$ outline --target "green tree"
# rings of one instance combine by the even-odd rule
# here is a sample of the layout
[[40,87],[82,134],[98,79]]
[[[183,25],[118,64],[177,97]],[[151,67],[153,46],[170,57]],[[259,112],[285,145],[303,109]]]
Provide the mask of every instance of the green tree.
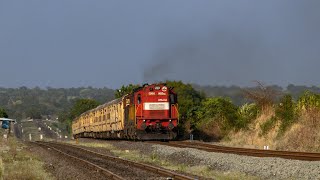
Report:
[[0,117],[3,118],[8,118],[8,116],[6,112],[3,108],[0,108]]
[[65,129],[70,133],[71,133],[71,130],[72,122],[76,117],[81,115],[83,113],[98,106],[99,104],[99,102],[95,100],[91,99],[79,99],[75,101],[73,106],[72,107],[69,111],[64,111],[59,113],[59,121],[65,125]]
[[179,108],[180,119],[182,123],[186,121],[187,120],[194,120],[196,114],[195,113],[199,108],[201,104],[201,103],[205,98],[205,94],[198,91],[197,91],[193,88],[191,84],[186,84],[181,81],[166,81],[167,86],[173,88],[174,93],[177,93]]
[[26,116],[31,118],[34,119],[40,119],[42,118],[41,114],[40,109],[35,107],[31,107],[31,108],[27,110],[26,115]]
[[177,95],[179,111],[179,119],[180,117],[178,128],[180,137],[182,137],[187,138],[189,134],[190,133],[195,129],[195,125],[197,120],[196,113],[199,109],[201,107],[201,103],[205,98],[205,94],[198,91],[197,91],[193,88],[191,84],[186,84],[181,81],[166,81],[166,85],[170,88],[173,88],[173,91],[178,94]]
[[120,89],[118,89],[116,90],[115,95],[116,98],[119,98],[127,94],[129,94],[133,92],[134,90],[135,89],[141,86],[139,84],[133,85],[135,84],[130,84],[126,86],[123,85]]
[[100,103],[95,100],[91,99],[78,99],[75,103],[70,112],[70,114],[69,118],[73,119],[78,116],[85,112],[98,106],[99,104]]
[[203,100],[201,108],[197,112],[197,116],[199,120],[199,122],[204,121],[216,121],[221,126],[223,130],[229,130],[232,128],[237,128],[238,123],[237,122],[239,118],[238,115],[238,107],[233,104],[230,99],[219,97],[215,97],[217,98],[207,98],[204,102]]

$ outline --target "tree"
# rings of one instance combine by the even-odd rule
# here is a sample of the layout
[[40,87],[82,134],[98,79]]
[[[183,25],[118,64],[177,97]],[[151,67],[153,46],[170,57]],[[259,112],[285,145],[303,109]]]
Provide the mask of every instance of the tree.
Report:
[[69,118],[73,119],[85,112],[98,106],[99,104],[100,103],[95,100],[91,99],[78,99],[75,103],[70,112]]
[[69,111],[64,111],[59,113],[59,121],[65,125],[65,128],[70,134],[71,130],[72,122],[75,118],[79,116],[83,113],[91,109],[96,108],[99,104],[99,102],[95,100],[91,99],[77,99],[72,107]]
[[237,111],[238,109],[231,101],[230,99],[219,97],[215,97],[217,98],[208,98],[202,102],[202,106],[201,107],[197,113],[198,118],[200,122],[203,121],[214,121],[221,125],[221,127],[225,130],[229,130],[237,125],[238,115]]
[[195,128],[196,122],[197,120],[196,113],[199,109],[201,105],[201,102],[205,99],[205,95],[194,89],[191,84],[186,84],[181,81],[166,81],[166,85],[170,88],[173,88],[174,93],[177,93],[179,109],[179,118],[180,118],[178,127],[180,136],[184,137],[186,138],[190,132],[191,133]]
[[0,117],[3,118],[8,118],[8,116],[6,112],[3,108],[0,108]]
[[26,116],[31,118],[34,119],[40,119],[42,118],[41,114],[40,109],[35,107],[31,107],[31,108],[27,110],[26,115]]
[[136,88],[140,87],[140,85],[139,84],[133,85],[135,84],[130,84],[126,86],[123,85],[121,88],[116,90],[115,95],[116,98],[119,98],[127,94],[129,94],[133,92]]
[[281,91],[276,87],[272,86],[266,86],[261,83],[262,82],[256,81],[257,85],[258,85],[257,88],[253,89],[245,89],[243,90],[246,97],[256,103],[259,108],[260,108],[262,112],[268,112],[273,105],[275,101],[279,95]]
[[184,122],[185,120],[189,120],[193,119],[195,115],[195,111],[200,107],[201,103],[205,98],[205,95],[194,89],[191,84],[185,84],[181,81],[166,81],[167,86],[173,88],[173,91],[178,94],[176,95],[178,96],[179,112],[181,121],[179,122]]

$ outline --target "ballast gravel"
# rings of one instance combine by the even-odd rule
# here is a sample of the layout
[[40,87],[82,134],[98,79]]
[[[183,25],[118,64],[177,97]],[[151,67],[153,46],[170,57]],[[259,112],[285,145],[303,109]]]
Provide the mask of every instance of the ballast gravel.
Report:
[[169,161],[190,166],[200,166],[204,165],[210,168],[210,169],[225,172],[238,172],[264,179],[320,179],[320,161],[305,161],[284,159],[280,158],[262,157],[255,157],[231,154],[208,152],[190,148],[179,148],[162,145],[153,145],[149,143],[123,141],[113,142],[108,141],[106,142],[120,149],[124,149],[137,150],[144,154],[156,154],[160,158],[166,159]]
[[268,158],[254,157],[230,154],[207,152],[195,149],[187,148],[179,148],[171,147],[160,145],[153,145],[153,152],[164,158],[171,159],[172,161],[189,165],[205,165],[214,170],[234,172],[241,172],[246,174],[255,176],[259,177],[263,179],[320,179],[320,161],[308,161],[290,160],[279,158]]

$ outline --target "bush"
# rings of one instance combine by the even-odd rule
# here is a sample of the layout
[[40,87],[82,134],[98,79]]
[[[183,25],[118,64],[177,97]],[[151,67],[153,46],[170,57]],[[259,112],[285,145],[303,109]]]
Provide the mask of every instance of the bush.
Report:
[[221,139],[223,136],[220,126],[217,121],[211,120],[213,121],[202,121],[197,124],[195,131],[193,131],[194,137],[194,139],[200,139],[204,141],[215,141]]
[[279,133],[282,134],[294,123],[296,118],[295,111],[295,105],[294,103],[291,95],[284,95],[280,101],[279,105],[276,106],[275,113],[276,117],[280,120],[281,124],[280,123]]
[[191,84],[185,84],[181,81],[167,81],[164,83],[166,83],[168,87],[174,87],[174,92],[177,93],[178,98],[179,110],[179,114],[180,122],[178,126],[179,134],[179,136],[184,138],[188,136],[190,131],[195,128],[196,124],[196,114],[200,107],[202,102],[205,98],[204,94],[201,93],[197,91],[193,88]]
[[310,110],[319,109],[320,109],[320,94],[317,94],[309,91],[305,91],[304,93],[299,99],[297,103],[297,110],[301,112],[305,111],[309,112]]
[[206,122],[214,121],[221,127],[223,131],[227,131],[237,126],[238,115],[237,112],[237,106],[236,106],[228,99],[220,97],[216,97],[218,98],[208,98],[202,102],[201,106],[197,112],[196,110],[197,120],[198,118],[198,123],[202,124],[204,120]]
[[252,103],[253,104],[245,104],[239,108],[237,112],[238,114],[238,118],[239,118],[236,124],[236,127],[239,129],[247,129],[249,124],[256,118],[259,112],[258,108],[256,104]]
[[264,123],[260,125],[261,130],[261,134],[259,135],[264,135],[268,134],[269,131],[273,128],[274,128],[277,121],[277,118],[274,116],[273,116],[268,120],[264,122]]
[[3,108],[0,108],[0,118],[8,118],[8,116],[6,112]]

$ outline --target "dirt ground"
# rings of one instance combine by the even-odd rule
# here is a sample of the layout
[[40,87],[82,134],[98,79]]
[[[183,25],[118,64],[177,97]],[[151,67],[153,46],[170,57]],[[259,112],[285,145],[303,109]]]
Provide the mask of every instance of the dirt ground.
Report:
[[28,150],[33,153],[37,155],[44,163],[45,169],[47,171],[58,180],[73,179],[71,180],[78,179],[76,180],[101,179],[108,179],[105,177],[100,175],[99,173],[87,166],[82,166],[84,165],[75,161],[76,160],[69,159],[64,156],[52,151],[53,150],[43,148],[43,147],[36,146],[32,144],[28,144]]

